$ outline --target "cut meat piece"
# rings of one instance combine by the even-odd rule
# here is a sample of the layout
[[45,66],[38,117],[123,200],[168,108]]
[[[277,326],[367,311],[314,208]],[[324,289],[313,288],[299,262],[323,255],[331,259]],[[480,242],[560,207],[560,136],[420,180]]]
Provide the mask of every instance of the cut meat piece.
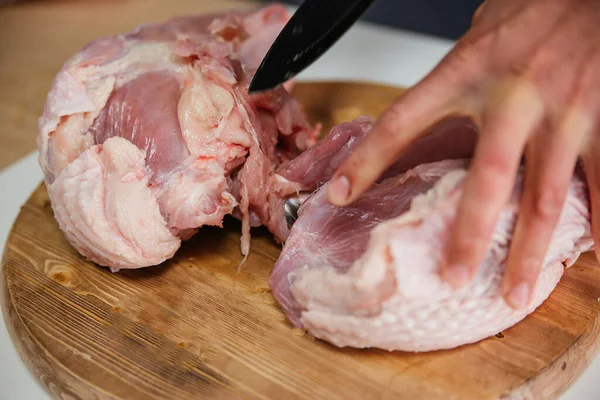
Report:
[[277,172],[280,176],[289,181],[299,183],[305,190],[314,189],[328,181],[347,156],[356,146],[372,130],[373,122],[369,117],[359,117],[350,122],[342,123],[333,127],[326,137],[320,140],[317,145],[310,148],[297,157],[281,165]]
[[[303,190],[313,190],[327,182],[352,151],[372,130],[374,121],[368,117],[362,116],[356,118],[352,121],[339,124],[333,127],[328,134],[314,146],[305,151],[297,157],[283,163],[276,172],[287,181],[294,182],[302,186]],[[473,153],[478,135],[478,130],[475,124],[468,118],[450,118],[439,123],[410,145],[396,163],[389,168],[380,179],[397,175],[421,164],[450,159],[467,158]]]
[[[274,180],[277,166],[314,143],[319,130],[310,126],[297,103],[283,87],[253,97],[248,94],[248,85],[258,63],[290,16],[282,5],[272,5],[253,12],[241,12],[176,18],[164,23],[141,26],[130,34],[98,39],[69,59],[53,81],[39,125],[38,146],[40,153],[39,160],[54,209],[61,211],[56,216],[72,245],[89,258],[100,264],[114,269],[142,267],[156,264],[174,255],[173,245],[189,237],[202,225],[221,225],[224,216],[236,211],[244,223],[243,252],[248,251],[250,222],[272,226],[267,204],[271,201],[260,185]],[[92,219],[84,217],[84,199],[99,208],[103,199],[119,199],[158,208],[160,218],[149,215],[147,223],[131,225],[123,242],[105,240],[109,232],[118,233],[117,213],[95,211]],[[107,184],[117,173],[105,166],[102,156],[109,142],[111,154],[132,154],[132,147],[142,151],[144,174],[136,188],[144,181],[147,189],[134,191],[135,195],[117,192],[131,189],[130,185]],[[148,252],[149,235],[156,235],[155,241],[168,241],[169,246],[157,245],[154,252]],[[125,251],[122,246],[126,241],[129,250]],[[106,211],[113,205],[103,204]],[[169,239],[162,235],[166,229]]]
[[[503,301],[499,288],[521,197],[521,172],[509,202],[500,216],[487,256],[472,285],[456,291],[440,277],[439,262],[460,198],[468,160],[451,160],[451,153],[459,154],[471,147],[466,139],[462,146],[438,146],[444,142],[452,142],[456,134],[464,135],[457,124],[454,133],[436,137],[435,132],[421,140],[437,142],[437,153],[432,152],[426,157],[445,160],[419,165],[401,174],[387,178],[375,185],[353,205],[343,208],[334,207],[327,201],[326,184],[316,191],[303,205],[269,281],[275,297],[295,326],[305,328],[310,334],[339,346],[383,348],[388,350],[425,351],[451,348],[483,339],[512,326],[534,310],[548,297],[562,276],[565,265],[570,266],[580,254],[593,246],[586,184],[577,174],[573,178],[559,224],[556,228],[530,308],[516,312]],[[418,141],[388,173],[398,172],[414,163],[416,151],[424,148]]]

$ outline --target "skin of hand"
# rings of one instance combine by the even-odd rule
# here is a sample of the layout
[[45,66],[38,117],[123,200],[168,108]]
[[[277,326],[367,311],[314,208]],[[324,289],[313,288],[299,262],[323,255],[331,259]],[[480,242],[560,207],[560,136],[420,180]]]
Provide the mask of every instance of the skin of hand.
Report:
[[[329,186],[329,200],[333,205],[344,206],[356,200],[402,153],[409,144],[442,119],[456,115],[468,115],[479,125],[481,132],[466,180],[464,192],[445,252],[441,275],[455,287],[467,286],[477,272],[486,253],[499,213],[507,201],[523,156],[525,160],[525,180],[521,211],[518,218],[501,287],[504,298],[514,308],[528,307],[554,229],[559,218],[578,157],[583,161],[590,192],[593,237],[600,244],[600,133],[597,129],[600,108],[600,0],[486,0],[475,13],[471,28],[433,71],[413,87],[382,115],[368,137],[338,169]],[[600,258],[600,246],[596,246],[596,255]]]

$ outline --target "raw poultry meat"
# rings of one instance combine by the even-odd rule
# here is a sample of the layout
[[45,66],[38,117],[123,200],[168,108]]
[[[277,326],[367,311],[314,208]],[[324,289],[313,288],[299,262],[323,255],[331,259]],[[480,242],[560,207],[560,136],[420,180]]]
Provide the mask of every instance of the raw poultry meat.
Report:
[[[567,267],[573,264],[579,255],[593,247],[586,183],[579,174],[574,174],[560,221],[555,231],[530,307],[519,312],[508,306],[500,295],[499,286],[519,206],[523,176],[521,170],[509,202],[501,213],[490,248],[478,274],[471,285],[456,291],[439,276],[439,263],[450,226],[455,216],[475,138],[473,128],[457,120],[442,125],[414,144],[390,171],[360,199],[349,207],[339,208],[328,203],[325,183],[304,202],[270,279],[274,295],[294,325],[306,329],[310,334],[339,346],[410,351],[427,351],[450,348],[474,342],[493,335],[513,325],[535,310],[552,292]],[[349,150],[342,148],[330,158],[343,159]]]
[[140,26],[130,34],[103,38],[92,42],[66,62],[52,84],[39,125],[38,145],[40,162],[56,219],[69,241],[79,252],[91,260],[114,270],[155,265],[173,256],[182,242],[204,225],[221,226],[224,215],[233,213],[243,220],[242,252],[248,253],[250,225],[265,224],[280,241],[288,235],[287,226],[271,216],[281,212],[282,197],[299,190],[299,185],[278,178],[274,172],[278,165],[315,143],[319,127],[311,128],[296,102],[283,87],[252,97],[247,92],[250,78],[272,42],[289,18],[284,6],[272,5],[255,11],[175,18],[164,23]]
[[[114,270],[155,265],[173,256],[182,242],[204,225],[220,226],[226,213],[242,219],[242,254],[248,254],[250,226],[264,225],[285,245],[270,280],[274,294],[293,324],[335,345],[417,351],[449,348],[480,340],[515,324],[540,305],[552,291],[567,266],[593,245],[590,233],[589,212],[585,182],[575,175],[530,308],[517,312],[506,306],[499,293],[499,283],[518,210],[521,174],[497,226],[492,245],[474,284],[462,290],[453,290],[439,278],[439,259],[455,212],[477,131],[466,119],[448,120],[412,145],[405,155],[357,202],[348,208],[334,208],[326,199],[327,182],[341,162],[372,129],[372,121],[364,116],[334,127],[324,139],[316,143],[319,126],[311,127],[293,97],[282,87],[253,97],[247,94],[248,81],[272,41],[290,16],[282,6],[274,5],[252,12],[239,12],[173,19],[164,23],[141,26],[132,33],[97,40],[73,56],[55,77],[40,123],[39,160],[57,221],[73,247],[91,260]],[[299,218],[290,232],[283,214],[285,198],[314,191],[299,211]]]

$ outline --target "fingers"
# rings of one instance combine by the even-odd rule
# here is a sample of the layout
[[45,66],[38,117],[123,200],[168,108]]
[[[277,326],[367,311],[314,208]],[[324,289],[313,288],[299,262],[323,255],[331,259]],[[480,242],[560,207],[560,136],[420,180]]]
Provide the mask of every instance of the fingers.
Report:
[[521,207],[513,238],[501,289],[506,302],[512,307],[518,309],[526,308],[529,304],[535,288],[536,282],[555,228],[560,216],[577,160],[580,144],[589,127],[587,120],[577,113],[572,112],[567,115],[555,132],[539,131],[529,144],[526,160],[526,173]]
[[585,173],[588,184],[590,197],[591,212],[592,232],[595,245],[594,246],[594,251],[599,262],[600,260],[600,178],[600,158],[594,154],[600,154],[600,144],[598,140],[595,140],[588,143],[589,147],[584,157],[583,156]]
[[491,98],[487,100],[482,120],[482,131],[464,188],[464,192],[446,249],[446,261],[442,266],[442,276],[457,289],[468,284],[478,269],[488,248],[488,243],[495,227],[499,212],[504,207],[513,188],[514,180],[520,161],[523,149],[529,135],[537,126],[543,115],[543,105],[534,87],[526,81],[520,80],[507,83],[494,90]]
[[[583,140],[580,150],[584,164],[584,168],[589,190],[591,210],[592,232],[595,245],[594,250],[598,261],[600,262],[600,133],[598,130],[598,125],[599,121],[596,120],[589,133]],[[581,108],[585,110],[589,110],[591,115],[598,115],[600,108],[600,80],[598,77],[596,65],[600,64],[600,51],[595,49],[581,76],[578,86],[580,98]],[[588,90],[593,87],[596,90]]]
[[[584,154],[592,155],[589,182],[598,182],[600,170],[595,166],[594,155],[599,153],[593,147],[597,140],[585,144],[586,138],[594,138],[590,134],[594,126],[592,93],[598,93],[590,87],[596,87],[596,69],[584,61],[577,70],[578,79],[569,85],[571,94],[565,98],[565,105],[548,109],[549,115],[556,115],[562,109],[568,110],[555,126],[557,130],[542,132],[534,137],[527,154],[527,167],[524,194],[501,288],[504,298],[509,305],[517,309],[526,308],[529,304],[555,228],[561,213],[577,160],[577,156],[584,150]],[[592,215],[596,238],[600,240],[600,214],[598,188],[590,186],[590,191],[592,202]],[[539,79],[535,81],[540,84]]]
[[587,178],[590,192],[592,227],[593,238],[595,243],[594,250],[598,261],[600,261],[600,238],[600,164],[600,160],[591,160],[592,166],[588,169],[593,171],[593,173],[587,173]]
[[[448,67],[448,62],[442,62],[439,67],[421,82],[411,89],[380,117],[373,129],[364,141],[359,145],[334,174],[328,189],[329,200],[333,205],[342,206],[350,204],[362,195],[366,189],[378,179],[380,175],[396,161],[401,153],[420,135],[427,129],[446,116],[461,108],[454,99],[460,96],[464,86],[463,78],[459,78],[452,76],[453,67]],[[461,71],[462,77],[470,74],[465,71]]]

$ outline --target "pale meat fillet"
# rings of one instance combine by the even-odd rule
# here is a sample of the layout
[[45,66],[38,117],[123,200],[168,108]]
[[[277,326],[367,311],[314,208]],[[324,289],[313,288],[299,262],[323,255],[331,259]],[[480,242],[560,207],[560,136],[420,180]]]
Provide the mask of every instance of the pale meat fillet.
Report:
[[[294,325],[306,329],[310,334],[339,346],[410,351],[426,351],[451,348],[484,339],[513,325],[535,310],[550,294],[563,274],[564,264],[569,267],[580,254],[594,246],[591,234],[587,188],[584,181],[577,175],[573,177],[561,218],[553,237],[530,307],[517,312],[505,303],[499,291],[500,278],[503,272],[521,196],[521,170],[509,203],[501,214],[487,255],[476,278],[471,285],[461,290],[454,290],[440,278],[440,259],[451,224],[454,220],[469,160],[444,159],[464,155],[471,146],[466,142],[456,148],[456,133],[435,137],[435,132],[422,140],[438,149],[438,154],[426,156],[433,162],[414,166],[418,154],[425,149],[417,142],[387,175],[413,168],[403,173],[387,178],[375,185],[353,205],[343,208],[333,207],[327,200],[325,184],[303,204],[270,279],[274,295]],[[445,141],[453,146],[442,146]]]
[[[288,234],[269,218],[270,208],[278,206],[266,197],[278,180],[275,171],[280,164],[315,143],[318,130],[309,125],[296,102],[282,86],[252,98],[247,90],[252,74],[277,34],[290,18],[282,5],[272,5],[253,11],[176,18],[164,23],[145,25],[128,34],[98,39],[70,58],[53,81],[39,124],[38,146],[40,153],[39,160],[57,220],[73,246],[92,261],[114,269],[143,267],[157,264],[172,256],[181,241],[188,238],[204,225],[221,226],[224,216],[235,212],[244,224],[243,253],[248,252],[250,223],[267,225],[279,238]],[[118,173],[121,177],[138,176],[136,183],[119,185],[112,182],[115,172],[105,164],[108,154],[133,154],[131,148],[139,149],[143,157],[119,166]],[[109,199],[128,203],[119,207],[134,208],[137,203],[150,213],[146,219],[133,217],[117,221],[122,215],[110,212]],[[289,184],[279,190],[281,196],[298,191],[298,185]],[[109,142],[111,153],[103,154]]]

